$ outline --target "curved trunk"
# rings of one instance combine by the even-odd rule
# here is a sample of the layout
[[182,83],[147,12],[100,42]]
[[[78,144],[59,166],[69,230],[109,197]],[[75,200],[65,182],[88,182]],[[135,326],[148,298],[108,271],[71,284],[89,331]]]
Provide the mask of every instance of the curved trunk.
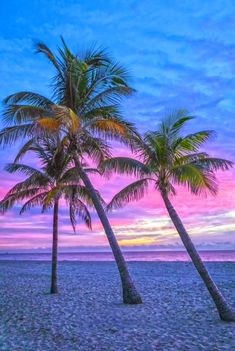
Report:
[[80,164],[79,158],[76,156],[74,156],[75,165],[78,172],[84,184],[88,190],[91,196],[94,206],[102,224],[109,242],[111,248],[119,271],[122,284],[123,296],[123,302],[127,304],[138,304],[142,303],[141,297],[136,288],[132,280],[128,270],[127,265],[124,258],[115,236],[112,229],[103,207],[91,182],[85,171],[83,169]]
[[200,275],[206,286],[216,306],[219,313],[221,319],[225,321],[235,321],[235,314],[230,305],[226,301],[224,297],[212,279],[196,249],[181,221],[177,213],[173,207],[166,193],[162,192],[162,196],[166,207],[170,217],[174,225],[177,230],[182,241],[188,253],[191,258],[194,265]]
[[52,253],[52,263],[51,282],[51,287],[50,292],[51,294],[55,294],[58,293],[57,280],[57,264],[58,244],[58,216],[59,200],[55,200],[54,206],[53,223],[53,234]]

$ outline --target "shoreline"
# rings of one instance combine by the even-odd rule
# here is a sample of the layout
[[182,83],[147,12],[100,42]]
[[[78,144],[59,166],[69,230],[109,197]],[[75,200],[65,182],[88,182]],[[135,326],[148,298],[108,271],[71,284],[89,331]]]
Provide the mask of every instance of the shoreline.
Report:
[[[135,260],[128,261],[127,259],[127,264],[139,264],[150,263],[148,264],[154,263],[158,264],[159,263],[163,264],[164,263],[173,263],[171,264],[177,263],[188,264],[192,264],[192,262],[190,259],[186,261],[174,260],[176,261],[164,261],[160,260],[150,261],[142,261],[138,260],[134,261]],[[114,263],[115,265],[115,260],[68,260],[64,259],[62,260],[58,260],[59,263],[85,263],[90,264],[88,263],[97,264],[102,263],[106,264],[110,264]],[[39,260],[23,259],[16,260],[10,259],[0,259],[0,262],[7,263],[22,262],[43,263],[50,264],[50,260],[45,260],[37,259]],[[205,261],[203,260],[204,263],[209,264],[216,264],[231,263],[235,264],[235,261],[231,260],[223,261]]]
[[[152,250],[150,251],[123,251],[123,254],[127,262],[192,262],[189,256],[185,250],[175,251],[157,251]],[[67,261],[71,261],[87,262],[91,261],[100,262],[113,262],[114,258],[111,251],[102,252],[104,251],[88,251],[86,252],[82,251],[79,252],[59,252],[58,256],[58,260],[62,262]],[[34,253],[30,252],[14,253],[9,252],[4,254],[0,252],[0,261],[5,260],[15,260],[19,261],[23,260],[36,261],[51,261],[51,252],[40,252]],[[206,250],[202,251],[199,251],[201,257],[204,262],[235,262],[235,250],[219,250],[213,251]]]

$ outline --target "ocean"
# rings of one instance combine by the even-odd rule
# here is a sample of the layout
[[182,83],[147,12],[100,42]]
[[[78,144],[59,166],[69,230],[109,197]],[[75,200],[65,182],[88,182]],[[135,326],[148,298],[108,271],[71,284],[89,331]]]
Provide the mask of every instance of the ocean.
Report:
[[[188,254],[184,251],[123,251],[124,255],[127,261],[190,261]],[[94,252],[67,252],[59,253],[59,261],[113,261],[113,256],[111,252],[105,252],[98,251]],[[0,253],[0,260],[42,261],[47,261],[51,260],[51,253],[28,253]],[[235,262],[235,250],[218,250],[216,251],[200,251],[200,255],[204,261],[214,262],[218,262],[225,261]]]

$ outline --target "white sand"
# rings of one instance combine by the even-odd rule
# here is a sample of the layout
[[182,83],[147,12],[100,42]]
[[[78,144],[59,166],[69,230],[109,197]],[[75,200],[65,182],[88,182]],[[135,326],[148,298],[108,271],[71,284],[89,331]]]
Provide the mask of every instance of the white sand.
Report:
[[[98,263],[66,262],[60,263],[59,276],[60,292],[58,296],[52,296],[48,294],[49,286],[50,264],[43,262],[0,262],[0,351],[90,351],[94,350],[101,351],[198,351],[202,350],[209,351],[235,350],[235,323],[225,323],[220,321],[215,308],[205,288],[190,263],[128,263],[144,300],[144,305],[130,306],[121,304],[119,277],[114,263]],[[207,263],[212,275],[228,299],[235,305],[235,263]]]

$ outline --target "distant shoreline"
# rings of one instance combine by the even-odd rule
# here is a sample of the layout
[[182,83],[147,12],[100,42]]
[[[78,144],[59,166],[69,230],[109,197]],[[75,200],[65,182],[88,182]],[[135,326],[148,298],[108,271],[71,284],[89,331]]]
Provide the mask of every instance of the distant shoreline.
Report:
[[[147,250],[141,249],[134,249],[130,250],[122,249],[123,253],[127,253],[132,252],[130,253],[155,252],[160,253],[165,252],[178,253],[185,252],[185,249],[176,250],[164,249],[154,250],[156,249],[145,249]],[[70,251],[61,251],[60,254],[68,254],[97,253],[111,253],[111,250],[106,250],[99,249],[95,250],[90,250]],[[1,251],[0,249],[0,255],[7,254],[50,254],[51,250],[45,251],[26,251],[26,250],[19,252],[21,251]],[[198,249],[198,252],[235,252],[235,249]]]
[[[153,250],[152,251],[148,250],[149,251],[123,251],[125,257],[127,261],[136,262],[145,262],[189,262],[191,261],[186,251],[181,250],[176,251],[164,250],[159,251]],[[81,251],[79,252],[63,252],[59,253],[59,261],[72,261],[87,262],[91,261],[111,262],[114,260],[111,251]],[[7,253],[0,253],[0,261],[51,261],[51,252],[23,252],[13,253],[9,252]],[[207,262],[235,262],[235,250],[201,250],[200,254],[203,260]]]

